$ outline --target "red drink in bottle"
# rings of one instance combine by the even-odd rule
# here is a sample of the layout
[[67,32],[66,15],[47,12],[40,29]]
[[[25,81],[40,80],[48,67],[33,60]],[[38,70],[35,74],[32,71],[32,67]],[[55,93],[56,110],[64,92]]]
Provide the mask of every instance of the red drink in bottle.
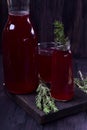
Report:
[[37,54],[37,40],[32,26],[29,19],[29,15],[26,11],[14,12],[16,11],[9,13],[8,20],[3,32],[3,54],[4,72],[5,84],[8,91],[12,93],[18,94],[29,93],[33,91],[37,88],[38,83],[37,68],[37,58],[36,60]]

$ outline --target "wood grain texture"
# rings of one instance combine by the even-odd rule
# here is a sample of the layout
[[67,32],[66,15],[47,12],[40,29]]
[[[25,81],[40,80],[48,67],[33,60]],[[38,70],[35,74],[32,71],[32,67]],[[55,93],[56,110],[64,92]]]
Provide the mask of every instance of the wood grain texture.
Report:
[[[35,120],[20,107],[14,102],[6,95],[2,84],[3,82],[3,69],[2,62],[2,58],[0,55],[0,130],[87,130],[87,111],[78,113],[61,119],[53,121],[43,125],[38,124]],[[82,69],[84,65],[84,71],[87,72],[87,70],[85,66],[87,66],[87,60],[85,59],[78,59],[74,60],[74,67],[76,67],[75,70],[76,72],[79,66]]]
[[8,93],[9,96],[18,104],[27,112],[28,112],[28,114],[38,121],[38,123],[42,124],[58,119],[62,118],[69,115],[75,114],[79,112],[87,110],[87,94],[86,94],[79,89],[77,88],[75,88],[75,95],[73,99],[73,100],[66,102],[62,102],[56,101],[56,106],[58,107],[59,111],[54,113],[46,114],[42,111],[41,111],[38,109],[37,108],[35,102],[35,98],[36,94],[32,93],[34,94],[22,95],[16,95],[10,94]]
[[85,0],[50,0],[43,0],[43,2],[40,0],[31,0],[30,3],[30,7],[31,17],[33,24],[36,28],[37,34],[38,34],[39,42],[48,41],[52,41],[54,40],[54,36],[53,31],[54,27],[53,26],[54,20],[59,20],[63,22],[64,24],[65,30],[65,34],[68,35],[71,41],[71,47],[73,54],[74,57],[87,57],[87,45],[86,43],[87,39],[86,35],[87,37],[87,1]]
[[[71,46],[74,58],[75,57],[87,57],[87,0],[42,0],[30,0],[30,14],[32,23],[36,32],[37,32],[38,40],[39,42],[48,41],[52,41],[54,40],[53,27],[53,23],[55,19],[63,22],[65,27],[65,34],[68,35],[69,35],[71,42]],[[1,39],[2,31],[7,20],[7,13],[8,15],[7,8],[7,0],[0,0],[0,50],[1,48]]]

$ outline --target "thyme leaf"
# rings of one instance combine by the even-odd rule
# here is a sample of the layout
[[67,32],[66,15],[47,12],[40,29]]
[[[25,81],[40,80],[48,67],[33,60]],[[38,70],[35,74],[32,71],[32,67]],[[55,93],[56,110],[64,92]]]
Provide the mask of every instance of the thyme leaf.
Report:
[[78,71],[80,78],[81,79],[77,78],[74,78],[74,82],[80,89],[86,93],[87,93],[87,77],[84,78],[82,72],[80,70]]
[[56,107],[54,99],[51,97],[50,90],[46,85],[45,83],[41,82],[38,87],[36,91],[37,93],[36,100],[36,104],[37,108],[41,110],[46,114],[51,113],[49,112],[54,112],[58,111],[58,108]]
[[65,37],[64,30],[64,26],[62,22],[56,20],[54,23],[54,40],[56,44],[57,45],[61,46],[59,45],[65,45],[66,43],[70,43],[69,38],[67,37]]

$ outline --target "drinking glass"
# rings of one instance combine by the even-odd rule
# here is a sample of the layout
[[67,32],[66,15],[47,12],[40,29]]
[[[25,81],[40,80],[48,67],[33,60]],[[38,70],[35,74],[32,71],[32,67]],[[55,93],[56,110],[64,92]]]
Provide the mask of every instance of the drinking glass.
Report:
[[72,99],[74,95],[74,90],[73,75],[72,60],[72,54],[70,49],[70,45],[68,42],[67,44],[58,46],[55,47],[53,52],[52,55],[52,65],[51,80],[51,96],[56,99],[62,101],[67,101]]
[[38,69],[40,78],[47,83],[51,83],[51,68],[52,62],[51,64],[52,60],[52,56],[54,45],[54,43],[52,42],[41,42],[43,43],[38,43]]

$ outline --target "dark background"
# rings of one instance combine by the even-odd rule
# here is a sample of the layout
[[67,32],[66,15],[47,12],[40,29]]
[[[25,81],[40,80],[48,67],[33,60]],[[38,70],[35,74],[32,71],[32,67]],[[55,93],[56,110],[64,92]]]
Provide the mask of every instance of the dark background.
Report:
[[[35,30],[37,32],[38,40],[39,42],[46,41],[52,41],[54,40],[53,29],[53,24],[54,20],[59,20],[63,22],[64,24],[65,30],[65,34],[68,35],[71,41],[71,47],[73,55],[73,57],[80,58],[87,58],[87,0],[30,0],[30,17]],[[7,8],[7,4],[6,0],[0,0],[0,52],[2,47],[2,45],[1,41],[2,33],[4,26],[7,20],[8,13]]]

